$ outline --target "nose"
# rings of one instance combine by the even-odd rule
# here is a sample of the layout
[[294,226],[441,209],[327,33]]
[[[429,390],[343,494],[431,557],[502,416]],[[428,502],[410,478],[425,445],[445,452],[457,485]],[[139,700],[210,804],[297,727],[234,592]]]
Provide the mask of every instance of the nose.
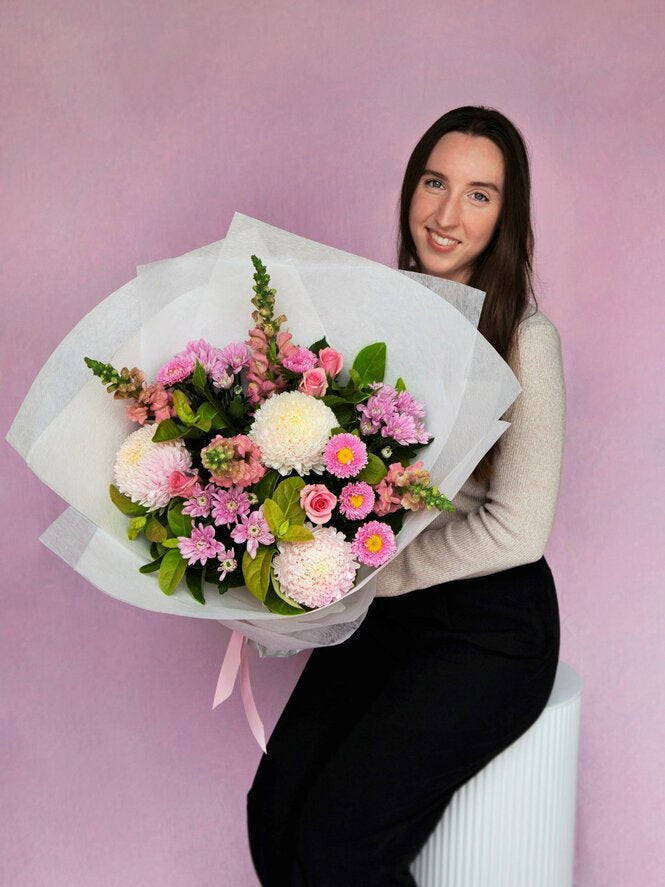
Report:
[[461,210],[459,197],[451,196],[451,194],[443,195],[439,198],[434,217],[437,226],[443,230],[455,228],[459,223]]

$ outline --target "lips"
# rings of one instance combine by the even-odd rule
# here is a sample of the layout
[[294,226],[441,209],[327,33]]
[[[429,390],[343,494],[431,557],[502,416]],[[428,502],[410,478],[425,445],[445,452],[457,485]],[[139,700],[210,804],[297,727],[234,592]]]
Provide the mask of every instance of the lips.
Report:
[[454,241],[457,244],[461,243],[460,241],[448,235],[434,229],[430,228],[425,228],[430,234],[434,234],[442,238]]

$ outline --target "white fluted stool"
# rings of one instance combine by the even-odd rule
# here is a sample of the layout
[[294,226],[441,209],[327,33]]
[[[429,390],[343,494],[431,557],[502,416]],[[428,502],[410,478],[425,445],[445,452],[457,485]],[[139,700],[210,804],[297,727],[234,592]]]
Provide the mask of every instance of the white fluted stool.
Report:
[[581,678],[569,665],[559,661],[553,690],[542,714],[528,730],[455,793],[441,820],[410,869],[420,887],[572,887],[577,767],[581,699]]

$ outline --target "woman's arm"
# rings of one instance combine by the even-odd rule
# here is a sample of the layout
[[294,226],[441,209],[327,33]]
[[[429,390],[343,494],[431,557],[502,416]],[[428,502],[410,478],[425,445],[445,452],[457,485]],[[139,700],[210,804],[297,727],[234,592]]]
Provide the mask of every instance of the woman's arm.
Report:
[[378,575],[377,596],[392,596],[453,580],[485,575],[537,560],[544,554],[555,515],[561,472],[565,432],[566,399],[559,334],[555,326],[540,312],[536,312],[518,326],[516,374],[523,389],[503,417],[512,423],[499,440],[486,502],[463,520],[452,520],[442,526],[425,530]]

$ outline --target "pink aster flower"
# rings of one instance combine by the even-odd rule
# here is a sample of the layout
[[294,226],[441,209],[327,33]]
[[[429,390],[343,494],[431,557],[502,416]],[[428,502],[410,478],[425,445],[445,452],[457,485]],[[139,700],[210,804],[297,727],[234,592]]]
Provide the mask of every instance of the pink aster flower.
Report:
[[355,435],[348,433],[341,433],[331,437],[326,446],[324,453],[325,468],[333,475],[340,478],[355,477],[367,464],[368,460],[366,444]]
[[395,536],[391,528],[385,523],[374,520],[360,526],[354,538],[352,545],[353,552],[360,562],[370,566],[377,567],[387,562],[396,552],[396,543]]
[[219,489],[212,493],[212,514],[215,523],[227,525],[238,522],[241,517],[249,512],[250,508],[249,495],[238,486],[233,486],[228,489]]
[[184,503],[181,513],[196,517],[210,517],[212,506],[212,493],[216,488],[211,484],[207,484],[205,487],[199,483],[194,488],[190,498]]
[[304,347],[297,346],[288,356],[283,359],[282,364],[285,368],[293,372],[302,374],[309,370],[313,369],[317,363],[317,356],[311,351]]
[[222,543],[215,539],[215,530],[213,526],[201,523],[192,525],[191,537],[178,536],[178,548],[183,558],[187,560],[189,565],[199,562],[204,566],[209,559],[217,557],[220,552],[224,550]]
[[365,518],[371,511],[375,502],[375,492],[369,484],[361,482],[347,484],[342,490],[339,497],[339,510],[347,519],[354,520],[360,520]]
[[220,581],[224,579],[228,573],[232,572],[237,569],[238,564],[235,555],[235,551],[233,547],[226,549],[223,546],[218,556],[220,563],[218,567],[219,577]]
[[238,543],[246,542],[247,548],[251,558],[255,558],[260,543],[266,545],[275,541],[274,536],[270,533],[268,525],[263,514],[263,505],[256,511],[254,511],[247,515],[242,516],[241,521],[232,529],[230,534],[232,539]]
[[195,368],[195,362],[193,356],[184,352],[177,355],[161,367],[157,373],[156,380],[164,385],[171,386],[188,378],[193,372]]

